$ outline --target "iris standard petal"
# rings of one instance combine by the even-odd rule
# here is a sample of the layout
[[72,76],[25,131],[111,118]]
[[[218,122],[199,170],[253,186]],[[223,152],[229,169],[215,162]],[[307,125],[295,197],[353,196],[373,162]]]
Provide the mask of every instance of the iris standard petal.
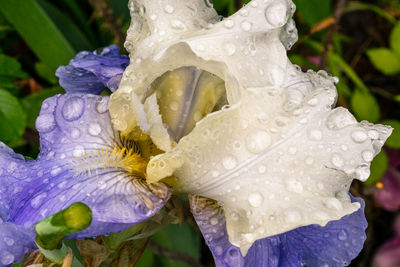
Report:
[[177,189],[182,192],[204,196],[221,202],[226,216],[227,229],[231,242],[240,247],[243,255],[256,240],[286,232],[299,227],[312,224],[325,225],[355,211],[360,207],[359,203],[352,203],[347,193],[353,179],[364,181],[368,178],[370,163],[391,132],[391,128],[364,122],[358,123],[345,108],[334,108],[337,96],[335,85],[336,80],[323,71],[304,73],[289,61],[286,52],[298,37],[292,18],[296,6],[289,0],[254,0],[230,17],[218,22],[212,19],[210,8],[199,1],[193,1],[197,8],[192,16],[188,17],[192,9],[186,4],[172,1],[141,1],[141,8],[131,7],[132,21],[128,36],[132,46],[128,46],[132,63],[127,67],[118,90],[111,96],[110,113],[116,128],[127,135],[137,128],[161,127],[161,121],[140,123],[150,109],[145,108],[154,90],[153,84],[170,71],[179,72],[182,67],[190,67],[214,74],[224,81],[228,106],[201,119],[190,133],[180,139],[177,145],[169,144],[172,149],[151,159],[147,169],[148,182],[155,182],[171,175],[177,176]]
[[121,79],[124,70],[129,63],[129,59],[127,56],[119,54],[120,50],[118,46],[112,44],[111,46],[105,47],[99,55],[96,51],[92,52],[84,51],[77,54],[75,58],[71,60],[67,66],[62,66],[57,69],[56,75],[59,79],[60,85],[69,93],[79,93],[100,94],[106,87],[113,91],[117,89]]
[[364,214],[364,203],[362,199],[356,198],[352,198],[353,201],[360,203],[361,209],[336,221],[332,221],[323,227],[316,225],[311,225],[303,227],[278,235],[256,241],[250,249],[244,258],[240,253],[240,249],[230,243],[228,237],[225,226],[225,217],[222,210],[215,201],[201,197],[191,196],[191,208],[195,218],[209,247],[213,254],[217,266],[256,266],[271,267],[304,266],[314,267],[319,266],[344,266],[349,264],[353,258],[355,258],[361,250],[366,237],[365,232],[367,224]]
[[122,139],[112,128],[107,108],[108,97],[78,94],[68,94],[51,97],[43,102],[41,112],[36,122],[36,126],[41,138],[41,151],[36,161],[29,162],[30,168],[28,175],[33,180],[24,190],[16,201],[10,218],[18,224],[29,226],[40,220],[65,208],[75,202],[83,202],[91,208],[93,215],[93,224],[86,230],[78,234],[79,237],[86,236],[94,236],[124,229],[129,225],[146,219],[152,216],[162,207],[169,197],[170,193],[168,187],[161,183],[149,185],[134,173],[137,158],[132,154],[131,143]]

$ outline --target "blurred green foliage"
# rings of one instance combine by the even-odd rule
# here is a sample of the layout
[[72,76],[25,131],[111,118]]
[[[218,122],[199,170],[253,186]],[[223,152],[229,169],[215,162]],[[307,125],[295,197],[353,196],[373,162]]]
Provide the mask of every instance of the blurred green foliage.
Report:
[[[128,0],[24,0],[22,5],[18,0],[0,0],[0,140],[26,156],[35,157],[39,148],[38,136],[35,130],[35,119],[39,113],[42,100],[59,93],[63,93],[54,74],[58,66],[66,64],[80,50],[94,50],[112,43],[122,46],[124,40],[120,37],[129,27],[130,19],[127,4]],[[338,26],[332,31],[337,1],[331,0],[294,0],[298,10],[294,16],[299,32],[299,41],[289,53],[290,59],[305,70],[325,68],[340,80],[337,86],[339,95],[338,104],[350,109],[357,119],[391,125],[395,130],[385,145],[389,148],[400,149],[400,94],[399,90],[400,78],[400,5],[398,0],[380,0],[348,1],[342,10],[343,16]],[[212,262],[210,254],[204,251],[199,232],[194,226],[185,223],[181,226],[170,225],[152,237],[151,241],[170,249],[186,253],[196,260],[208,264]],[[383,151],[372,162],[370,179],[364,185],[371,186],[380,180],[388,167],[388,155]],[[186,266],[156,254],[150,249],[146,249],[137,266]],[[227,0],[214,0],[214,6],[221,16],[227,16],[249,1]],[[331,40],[327,38],[331,30]]]

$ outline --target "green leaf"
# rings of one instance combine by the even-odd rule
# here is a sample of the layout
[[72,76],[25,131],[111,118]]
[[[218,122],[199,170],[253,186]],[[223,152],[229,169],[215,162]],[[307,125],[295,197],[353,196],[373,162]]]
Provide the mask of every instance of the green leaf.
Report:
[[27,115],[27,127],[34,129],[35,129],[35,122],[37,117],[38,117],[42,103],[45,99],[55,95],[55,94],[62,93],[64,92],[62,88],[60,87],[56,87],[54,88],[45,90],[41,92],[29,95],[21,100],[22,107],[23,107]]
[[55,6],[51,3],[47,1],[41,0],[37,0],[40,5],[48,15],[62,33],[65,38],[66,38],[76,51],[87,50],[91,50],[95,49],[95,48],[81,31],[69,17],[65,15],[65,13],[61,11]]
[[55,75],[55,72],[54,72],[45,64],[41,62],[37,62],[34,66],[36,71],[39,76],[47,81],[52,84],[57,84],[58,80]]
[[387,147],[395,149],[400,149],[400,121],[391,119],[389,120],[385,120],[381,122],[381,123],[385,125],[390,125],[392,128],[393,126],[393,131],[391,135],[387,140],[385,144]]
[[42,62],[51,68],[54,72],[60,65],[64,65],[68,63],[70,59],[74,57],[75,52],[70,43],[65,38],[49,17],[35,0],[24,0],[23,3],[18,0],[1,0],[0,6],[0,10],[10,23],[14,25],[15,28]]
[[368,10],[374,12],[378,15],[381,16],[387,20],[391,23],[396,23],[396,18],[394,17],[388,12],[377,5],[376,4],[360,3],[362,2],[351,1],[351,2],[347,4],[343,10],[344,14],[348,12],[364,10]]
[[385,151],[383,150],[376,156],[372,162],[370,167],[371,173],[369,179],[364,183],[368,186],[375,184],[375,183],[380,181],[386,171],[388,167],[389,160],[387,155]]
[[390,38],[390,45],[393,51],[395,51],[397,54],[399,58],[400,56],[400,22],[398,22],[395,26],[391,33]]
[[26,124],[26,115],[20,104],[16,98],[8,92],[4,90],[0,89],[0,140],[5,142],[9,142],[16,139],[21,137],[24,132]]
[[26,73],[21,70],[21,66],[19,62],[13,58],[3,54],[0,54],[0,75],[3,76],[8,76],[14,78],[27,78],[28,76]]
[[[167,248],[178,251],[183,252],[191,256],[198,261],[200,260],[200,234],[192,228],[185,222],[182,226],[178,225],[170,225],[161,231],[155,234],[152,238],[153,241]],[[157,265],[167,267],[187,267],[187,264],[162,257],[158,259],[163,262]]]
[[331,15],[331,0],[323,0],[325,1],[317,0],[293,0],[296,5],[297,9],[300,13],[305,22],[310,26],[314,24],[323,20]]
[[373,48],[375,49],[371,49],[367,50],[367,55],[374,66],[377,69],[386,75],[392,75],[397,73],[400,72],[400,57],[395,53],[393,51],[386,48]]
[[359,91],[355,91],[351,99],[351,106],[358,120],[366,120],[370,122],[374,123],[378,121],[380,117],[380,109],[378,104],[376,100],[371,94],[367,93],[363,93]]

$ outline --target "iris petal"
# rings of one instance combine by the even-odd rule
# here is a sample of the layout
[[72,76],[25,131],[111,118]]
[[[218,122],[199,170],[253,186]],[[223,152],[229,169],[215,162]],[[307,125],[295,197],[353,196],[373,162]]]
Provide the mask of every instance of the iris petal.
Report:
[[25,164],[24,156],[14,153],[13,150],[6,146],[4,143],[0,142],[0,183],[1,187],[0,204],[0,217],[2,221],[7,220],[10,210],[17,195],[22,191],[24,186],[31,178],[26,175],[27,171]]
[[105,47],[99,55],[95,50],[94,52],[82,51],[76,57],[70,61],[69,65],[59,67],[56,72],[56,76],[59,77],[60,85],[69,93],[79,93],[100,94],[106,87],[113,91],[117,89],[124,70],[129,63],[129,58],[124,55],[119,55],[119,47],[115,45],[110,45],[112,46]]
[[35,236],[35,233],[32,227],[26,227],[7,222],[3,223],[0,223],[0,266],[10,266],[12,263],[21,261],[26,253],[36,247],[34,240]]
[[96,236],[114,231],[120,231],[129,225],[146,219],[152,216],[162,207],[169,197],[170,193],[168,188],[161,183],[152,185],[148,185],[143,179],[131,173],[129,168],[134,159],[114,148],[129,146],[112,128],[107,108],[108,97],[78,94],[56,95],[44,101],[41,112],[36,122],[36,126],[41,138],[41,152],[36,161],[29,162],[30,169],[28,176],[33,180],[27,186],[16,201],[11,217],[17,224],[29,226],[40,220],[65,208],[75,202],[83,202],[91,208],[93,215],[93,224],[84,231],[77,234],[78,237]]
[[250,249],[245,257],[240,254],[240,250],[229,242],[225,226],[225,217],[221,208],[214,201],[201,197],[191,196],[191,209],[207,243],[213,254],[217,266],[255,266],[272,267],[295,266],[341,266],[348,265],[352,259],[356,257],[361,250],[366,237],[365,232],[367,224],[364,214],[364,203],[362,199],[352,197],[352,200],[361,204],[362,208],[357,211],[338,220],[329,222],[326,226],[311,225],[303,227],[278,235],[256,241]]
[[[296,6],[289,0],[254,0],[230,17],[220,21],[213,20],[211,8],[205,2],[193,1],[196,9],[177,1],[142,1],[138,8],[132,7],[132,23],[127,37],[131,61],[125,72],[118,90],[111,96],[110,113],[116,128],[127,135],[137,127],[144,128],[140,121],[149,111],[144,108],[152,92],[152,84],[169,71],[178,72],[184,67],[196,68],[213,74],[224,80],[228,106],[201,119],[191,131],[164,153],[151,159],[147,169],[148,182],[156,182],[172,174],[178,179],[176,188],[181,192],[204,196],[223,203],[228,234],[232,243],[240,247],[244,254],[256,240],[312,224],[326,225],[329,221],[338,219],[357,210],[361,206],[350,201],[347,192],[353,179],[364,181],[368,178],[370,163],[391,132],[391,127],[358,122],[345,108],[334,108],[337,99],[336,80],[323,71],[304,73],[288,60],[287,51],[298,37],[292,18]],[[161,124],[148,122],[147,129]],[[134,110],[144,110],[140,117]]]

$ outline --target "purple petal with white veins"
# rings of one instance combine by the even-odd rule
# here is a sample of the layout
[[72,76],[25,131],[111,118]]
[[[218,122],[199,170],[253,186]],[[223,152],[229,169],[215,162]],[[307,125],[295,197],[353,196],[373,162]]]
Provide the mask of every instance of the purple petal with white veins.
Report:
[[0,206],[0,219],[3,221],[7,219],[9,212],[16,195],[22,191],[23,186],[27,183],[30,178],[26,176],[27,170],[25,166],[26,163],[24,157],[21,155],[14,153],[13,150],[6,146],[4,143],[0,142]]
[[91,208],[93,215],[93,220],[91,226],[74,237],[86,237],[99,235],[122,230],[130,225],[153,216],[163,206],[170,196],[169,188],[162,183],[157,183],[149,185],[142,179],[134,176],[127,171],[124,166],[115,155],[114,148],[127,145],[112,128],[107,107],[109,97],[79,94],[68,94],[58,95],[43,101],[41,112],[36,122],[36,126],[41,138],[41,152],[36,161],[28,162],[30,171],[28,175],[33,180],[25,188],[16,201],[11,214],[10,219],[21,225],[30,226],[36,222],[65,208],[75,202],[83,202]]
[[13,263],[21,261],[26,253],[37,247],[34,241],[35,233],[33,228],[26,228],[22,226],[16,225],[12,223],[0,223],[0,266],[9,266]]
[[100,94],[106,87],[113,91],[117,90],[123,72],[129,63],[129,58],[125,55],[119,55],[120,50],[119,47],[115,45],[110,45],[112,46],[105,47],[99,55],[97,51],[91,52],[87,51],[83,51],[77,54],[75,58],[70,61],[68,65],[59,67],[56,72],[56,76],[59,77],[59,84],[69,93],[81,93]]
[[352,201],[358,202],[363,206],[359,210],[352,214],[345,216],[339,220],[330,222],[324,227],[316,225],[312,225],[301,227],[285,233],[256,241],[250,249],[245,257],[242,257],[239,248],[230,243],[227,234],[225,224],[225,217],[222,210],[215,201],[201,197],[191,196],[190,198],[192,211],[203,235],[214,257],[215,261],[217,267],[238,266],[287,267],[285,266],[342,266],[347,265],[358,255],[362,248],[366,237],[365,232],[367,224],[364,214],[364,203],[362,199],[352,197]]

